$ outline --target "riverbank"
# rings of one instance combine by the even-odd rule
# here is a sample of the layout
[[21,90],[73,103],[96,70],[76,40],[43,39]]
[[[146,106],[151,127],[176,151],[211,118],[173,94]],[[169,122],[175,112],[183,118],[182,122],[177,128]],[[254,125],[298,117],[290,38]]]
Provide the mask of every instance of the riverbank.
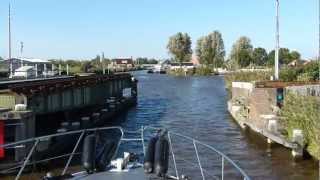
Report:
[[[320,100],[319,96],[320,92],[320,87],[319,83],[305,82],[276,82],[262,81],[267,79],[269,73],[241,73],[225,75],[226,87],[230,95],[229,106],[228,110],[239,124],[244,128],[248,127],[267,138],[269,143],[275,142],[293,150],[292,151],[292,156],[299,157],[306,155],[304,152],[311,155],[315,159],[319,160],[319,150],[320,146],[319,142],[319,118]],[[260,80],[260,82],[255,82],[255,80]]]
[[[289,149],[273,144],[271,149],[265,141],[265,138],[251,131],[243,131],[235,122],[228,112],[226,104],[228,99],[228,95],[225,89],[223,76],[193,76],[181,77],[159,74],[148,74],[145,72],[136,72],[134,76],[139,80],[139,97],[137,107],[132,109],[120,120],[115,122],[124,122],[120,125],[129,130],[135,130],[142,125],[146,126],[151,125],[157,127],[164,127],[176,132],[191,136],[215,147],[219,150],[225,153],[242,167],[249,175],[253,179],[269,180],[270,179],[318,179],[318,165],[312,160],[297,161],[293,163]],[[221,171],[221,160],[214,155],[205,153],[205,149],[199,145],[200,157],[204,167],[210,167],[217,171]],[[177,151],[183,152],[176,155],[178,159],[185,158],[196,161],[196,157],[191,154],[194,153],[193,145],[181,142],[184,145],[172,147]],[[190,166],[183,169],[186,174],[193,174],[201,176],[197,168]]]

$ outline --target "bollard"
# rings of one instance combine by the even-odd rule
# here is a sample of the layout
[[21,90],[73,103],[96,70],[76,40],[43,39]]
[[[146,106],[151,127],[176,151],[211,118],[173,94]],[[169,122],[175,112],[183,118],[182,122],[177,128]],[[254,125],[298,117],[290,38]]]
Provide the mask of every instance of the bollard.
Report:
[[67,129],[63,128],[61,128],[57,130],[57,133],[62,133],[67,132]]
[[81,120],[81,127],[84,128],[84,129],[89,127],[90,125],[90,117],[82,117]]
[[64,128],[68,129],[69,127],[69,122],[61,122],[61,124],[60,124],[62,128]]
[[101,114],[100,119],[106,119],[104,118],[108,116],[109,110],[105,108],[103,109],[101,109],[100,112]]
[[304,156],[303,155],[303,145],[304,139],[302,130],[298,129],[294,129],[293,132],[292,138],[292,142],[296,143],[298,146],[296,148],[292,149],[292,156],[295,158]]
[[95,125],[98,121],[99,123],[100,117],[100,113],[93,113],[92,116],[92,121]]
[[79,130],[80,128],[80,122],[72,122],[71,125],[71,130]]
[[277,134],[278,130],[278,125],[277,120],[270,120],[269,119],[267,128],[270,133]]
[[116,104],[114,103],[110,103],[109,106],[110,110],[113,111],[116,109]]
[[108,109],[102,109],[100,110],[102,114],[104,114],[108,113]]

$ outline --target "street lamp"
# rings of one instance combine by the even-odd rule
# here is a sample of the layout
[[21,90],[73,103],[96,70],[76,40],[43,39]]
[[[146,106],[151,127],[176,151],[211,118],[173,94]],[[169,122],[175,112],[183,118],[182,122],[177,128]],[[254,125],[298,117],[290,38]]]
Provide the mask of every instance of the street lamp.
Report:
[[280,49],[279,41],[280,37],[279,32],[279,0],[276,0],[276,39],[275,56],[275,80],[279,80],[279,47]]

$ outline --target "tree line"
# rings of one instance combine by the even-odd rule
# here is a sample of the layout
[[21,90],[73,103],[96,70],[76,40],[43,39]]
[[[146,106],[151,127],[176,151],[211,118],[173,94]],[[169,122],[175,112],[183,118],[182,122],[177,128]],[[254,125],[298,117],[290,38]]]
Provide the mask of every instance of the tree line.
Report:
[[[243,36],[238,39],[233,45],[230,53],[230,57],[226,58],[226,54],[224,42],[222,35],[219,31],[216,30],[209,34],[199,38],[196,43],[195,53],[201,65],[212,68],[222,67],[235,68],[244,68],[250,66],[270,66],[274,65],[275,54],[275,50],[268,52],[265,48],[259,47],[254,48],[249,37]],[[191,37],[186,33],[178,32],[178,33],[170,37],[167,46],[169,52],[172,56],[174,61],[181,63],[185,61],[190,61],[193,52],[191,47],[192,45]],[[287,48],[280,48],[279,53],[279,59],[281,64],[288,64],[294,60],[300,60],[301,56],[299,52],[295,51],[292,51]]]

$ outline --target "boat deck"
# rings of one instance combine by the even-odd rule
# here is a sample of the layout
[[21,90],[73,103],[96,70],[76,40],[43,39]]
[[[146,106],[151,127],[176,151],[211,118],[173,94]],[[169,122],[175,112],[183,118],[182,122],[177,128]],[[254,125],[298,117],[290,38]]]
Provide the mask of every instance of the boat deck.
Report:
[[91,180],[107,180],[105,179],[112,180],[159,180],[164,178],[160,178],[152,174],[150,175],[146,175],[144,172],[144,171],[143,167],[140,167],[135,169],[131,169],[128,171],[116,172],[112,172],[108,171],[104,172],[96,173],[89,175],[86,174],[71,178],[70,180],[82,180],[86,179]]

